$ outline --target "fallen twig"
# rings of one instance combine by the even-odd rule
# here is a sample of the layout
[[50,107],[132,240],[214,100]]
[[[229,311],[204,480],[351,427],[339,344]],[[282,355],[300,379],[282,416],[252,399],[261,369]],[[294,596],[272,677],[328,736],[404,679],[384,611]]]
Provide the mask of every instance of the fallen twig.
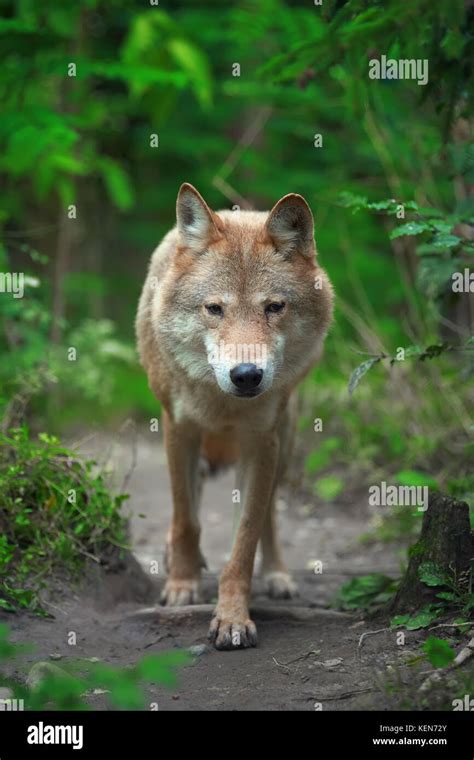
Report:
[[357,652],[358,650],[358,655],[360,658],[360,652],[363,642],[364,638],[371,635],[375,635],[383,632],[387,632],[391,630],[390,628],[386,627],[384,628],[379,629],[372,631],[367,631],[362,634],[359,639]]
[[357,694],[365,693],[375,691],[377,690],[373,687],[369,687],[367,688],[361,689],[340,693],[342,694],[332,696],[324,697],[312,697],[310,698],[320,702],[330,701],[334,701],[349,698]]
[[279,663],[274,656],[272,657],[273,661],[280,667],[288,668],[286,667],[290,664],[292,664],[305,659],[311,655],[317,656],[320,652],[320,650],[312,650],[291,660],[286,663]]

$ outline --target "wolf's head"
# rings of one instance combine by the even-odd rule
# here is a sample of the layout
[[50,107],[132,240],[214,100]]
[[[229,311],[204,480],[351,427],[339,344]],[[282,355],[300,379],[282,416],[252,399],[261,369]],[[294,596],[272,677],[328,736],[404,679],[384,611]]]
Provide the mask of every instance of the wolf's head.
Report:
[[183,183],[177,198],[177,222],[178,240],[169,271],[162,285],[160,300],[161,336],[178,365],[192,378],[217,384],[223,392],[244,398],[256,397],[272,387],[290,386],[318,359],[332,316],[332,289],[326,274],[317,264],[312,212],[303,197],[296,194],[285,195],[269,213],[236,210],[213,212],[193,186]]

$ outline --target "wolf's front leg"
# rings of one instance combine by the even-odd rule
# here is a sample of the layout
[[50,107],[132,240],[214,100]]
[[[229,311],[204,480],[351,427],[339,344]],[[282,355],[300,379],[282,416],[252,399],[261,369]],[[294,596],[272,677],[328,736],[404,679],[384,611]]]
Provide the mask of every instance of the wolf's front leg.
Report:
[[176,424],[165,414],[164,421],[164,434],[171,484],[173,503],[173,515],[168,539],[167,554],[168,578],[161,595],[161,603],[168,605],[184,605],[200,602],[200,586],[201,568],[204,563],[199,547],[200,527],[198,516],[200,489],[199,457],[201,436],[199,430],[187,424]]
[[239,467],[239,482],[242,486],[241,493],[243,508],[238,526],[230,559],[220,577],[218,602],[208,635],[218,649],[244,648],[257,645],[257,633],[255,625],[249,618],[249,603],[252,574],[257,544],[260,537],[265,516],[274,485],[278,459],[279,443],[277,434],[267,433],[246,437],[240,442],[241,460]]

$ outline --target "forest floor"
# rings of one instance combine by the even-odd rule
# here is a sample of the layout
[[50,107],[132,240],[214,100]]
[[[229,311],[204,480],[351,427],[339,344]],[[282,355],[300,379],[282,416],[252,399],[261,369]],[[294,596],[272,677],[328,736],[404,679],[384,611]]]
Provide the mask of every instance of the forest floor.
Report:
[[[357,539],[367,530],[370,519],[365,492],[346,494],[344,501],[330,506],[301,495],[290,504],[281,499],[279,503],[279,523],[286,559],[299,585],[300,597],[290,601],[269,600],[256,574],[250,611],[258,630],[258,648],[220,652],[207,645],[207,630],[217,592],[217,575],[227,559],[231,540],[233,475],[230,470],[205,483],[202,511],[202,549],[210,568],[204,573],[204,604],[194,607],[164,609],[157,602],[164,577],[162,557],[172,507],[164,451],[155,434],[131,443],[114,444],[110,437],[102,435],[83,443],[82,452],[100,459],[108,456],[114,465],[115,481],[120,487],[124,474],[128,479],[131,542],[135,556],[144,571],[105,575],[99,572],[81,591],[63,593],[49,605],[53,617],[46,619],[24,614],[7,616],[14,640],[32,642],[36,648],[29,661],[96,657],[113,664],[127,665],[136,662],[141,656],[175,648],[200,647],[194,663],[180,670],[179,685],[172,690],[148,688],[150,702],[157,702],[159,710],[347,710],[396,709],[386,687],[386,668],[390,665],[401,673],[408,658],[413,657],[425,634],[407,632],[404,646],[397,645],[396,632],[387,630],[365,637],[360,647],[361,634],[381,628],[381,623],[363,619],[360,613],[343,613],[327,607],[343,582],[355,576],[379,571],[396,578],[400,573],[400,563],[396,553],[380,543],[363,544]],[[95,709],[107,709],[103,694],[89,698]],[[322,561],[322,574],[313,573],[314,560]],[[70,646],[70,632],[76,632],[76,646]],[[157,576],[150,571],[158,562]],[[130,459],[136,460],[130,473]]]

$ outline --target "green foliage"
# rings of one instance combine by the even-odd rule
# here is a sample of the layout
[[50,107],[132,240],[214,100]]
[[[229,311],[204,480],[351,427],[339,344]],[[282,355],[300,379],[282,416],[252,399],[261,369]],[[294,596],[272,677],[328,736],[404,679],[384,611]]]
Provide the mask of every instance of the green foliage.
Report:
[[[466,488],[473,448],[469,420],[472,349],[461,350],[454,337],[464,330],[455,324],[451,341],[439,335],[458,303],[448,287],[453,272],[473,260],[467,232],[474,213],[472,194],[465,189],[473,173],[473,141],[462,131],[472,112],[472,88],[468,88],[473,45],[470,10],[462,0],[409,4],[391,0],[382,9],[365,0],[343,3],[328,0],[321,7],[270,0],[203,7],[196,0],[173,7],[138,7],[119,1],[90,0],[59,7],[54,1],[7,0],[0,26],[1,75],[0,174],[2,185],[0,264],[8,271],[24,270],[29,277],[24,300],[0,293],[0,410],[14,426],[27,413],[41,429],[59,430],[71,425],[107,422],[128,415],[156,416],[159,409],[131,352],[136,304],[151,250],[174,222],[176,190],[183,180],[193,181],[214,208],[228,208],[242,199],[262,210],[290,191],[303,193],[314,210],[319,257],[335,285],[338,308],[322,366],[305,382],[306,417],[312,419],[314,406],[324,409],[325,430],[318,445],[311,440],[307,469],[323,499],[337,494],[343,470],[345,491],[354,483],[411,471],[431,474],[440,487]],[[381,55],[430,59],[430,80],[424,88],[411,81],[372,81],[368,76],[369,59]],[[69,203],[76,203],[78,213],[65,273],[59,284],[51,278],[62,249],[61,222]],[[376,529],[384,538],[411,535],[418,529],[419,515],[399,512],[386,517]],[[65,299],[63,313],[55,314],[52,304],[60,291]],[[60,339],[51,346],[52,323],[60,320]],[[355,370],[351,350],[364,353],[362,366]],[[405,346],[406,362],[394,361],[396,346]],[[241,76],[233,76],[228,50],[241,67]],[[351,376],[352,399],[347,400],[344,378]],[[77,361],[68,361],[66,347],[77,348]],[[315,130],[324,138],[322,149],[314,148]],[[76,63],[76,76],[67,76],[70,62]],[[159,136],[159,147],[151,148],[150,135]]]
[[443,639],[439,639],[434,636],[429,636],[423,645],[423,648],[430,663],[436,668],[444,668],[451,664],[456,656],[454,649],[449,645],[447,641],[443,641]]
[[393,480],[400,485],[411,487],[413,486],[418,487],[428,487],[431,489],[438,490],[438,484],[434,478],[424,473],[412,470],[404,470],[397,473],[393,476]]
[[448,572],[441,567],[432,562],[423,562],[418,569],[418,574],[421,581],[429,587],[441,588],[446,589],[439,591],[436,595],[437,599],[442,600],[438,604],[438,608],[447,612],[454,611],[464,615],[470,615],[474,609],[474,593],[472,587],[473,580],[472,573],[472,568],[468,575],[463,577],[457,577],[454,571]]
[[408,631],[428,627],[433,621],[456,613],[462,615],[451,624],[462,628],[470,625],[469,620],[474,608],[474,595],[471,587],[472,581],[471,577],[457,578],[454,573],[450,573],[432,561],[420,564],[418,571],[419,579],[428,587],[444,589],[439,591],[436,595],[437,601],[426,605],[420,610],[412,614],[399,615],[394,617],[391,622],[392,627],[406,627]]
[[418,569],[418,574],[421,581],[427,585],[433,587],[447,585],[450,581],[450,577],[443,569],[432,562],[423,562]]
[[394,616],[391,621],[391,627],[404,627],[408,630],[416,630],[427,627],[438,618],[439,618],[441,613],[438,607],[431,605],[426,605],[414,614],[406,614]]
[[94,461],[80,461],[74,452],[63,447],[55,437],[42,433],[35,440],[24,427],[0,435],[0,575],[2,582],[0,589],[0,607],[9,610],[25,608],[41,612],[41,604],[38,595],[46,580],[50,583],[59,574],[64,578],[77,579],[87,557],[99,558],[112,545],[121,546],[125,540],[125,523],[119,512],[126,495],[111,496],[102,472],[98,471]]
[[380,361],[382,357],[375,357],[365,361],[356,368],[351,375],[349,382],[348,390],[350,395],[353,393],[362,378],[374,365]]
[[[121,139],[114,124],[126,111],[131,122],[144,112],[152,122],[158,111],[149,93],[158,94],[168,100],[189,89],[202,107],[210,105],[212,85],[207,57],[172,20],[166,12],[158,8],[135,14],[122,3],[79,3],[67,9],[60,9],[50,0],[40,9],[31,2],[7,3],[6,12],[14,15],[0,26],[0,50],[5,64],[0,89],[4,116],[0,133],[2,148],[0,170],[15,179],[31,175],[34,198],[43,201],[55,196],[64,204],[75,202],[78,196],[78,178],[102,179],[109,200],[120,210],[128,210],[135,202],[129,166],[121,160]],[[12,196],[7,211],[12,212],[20,196],[11,183]],[[102,99],[93,98],[98,88],[102,91]],[[18,57],[17,50],[27,50],[27,56]],[[72,61],[77,68],[72,76],[69,70]],[[136,134],[128,135],[136,149]],[[41,77],[30,75],[32,71],[42,73]],[[104,30],[109,28],[110,34],[104,39]]]
[[331,463],[331,457],[342,447],[342,439],[336,436],[332,436],[323,440],[318,448],[308,455],[305,462],[305,466],[308,473],[313,474],[324,468]]
[[[145,656],[133,666],[121,668],[95,660],[78,660],[61,663],[61,667],[49,662],[38,662],[32,667],[28,676],[28,685],[9,679],[0,671],[2,683],[11,688],[15,699],[24,699],[26,710],[91,710],[89,698],[99,694],[107,695],[109,709],[136,710],[146,709],[147,700],[144,690],[145,685],[162,686],[170,688],[177,684],[177,669],[191,663],[193,658],[185,651],[174,651]],[[10,643],[8,626],[0,624],[0,666],[4,667],[14,658],[21,656],[28,648]]]
[[[144,406],[150,401],[143,372],[138,373],[135,349],[131,344],[118,337],[116,325],[109,319],[82,318],[74,327],[64,323],[61,344],[51,342],[52,313],[48,303],[46,279],[27,275],[24,299],[16,299],[7,295],[0,296],[0,314],[3,330],[0,334],[0,353],[5,358],[0,364],[0,413],[6,417],[5,425],[21,422],[26,406],[32,402],[34,409],[46,415],[57,412],[58,408],[64,409],[62,423],[79,418],[96,420],[106,416],[111,409],[117,409],[124,397],[127,411],[137,397],[144,397]],[[84,299],[84,290],[90,290],[90,282],[82,280],[77,288],[80,299]],[[27,253],[30,263],[38,258],[36,249],[28,249]],[[127,378],[128,395],[118,384],[125,374]],[[0,258],[0,270],[8,271],[11,266],[6,260],[3,268]],[[65,282],[65,292],[74,293],[70,282]],[[154,404],[155,413],[159,407]]]
[[365,610],[369,609],[373,609],[387,603],[392,598],[396,591],[397,586],[397,582],[382,574],[375,573],[354,578],[342,585],[334,602],[335,606],[348,610],[361,609]]
[[353,393],[362,378],[373,366],[384,359],[388,359],[391,366],[396,363],[407,358],[415,358],[419,361],[436,358],[447,352],[460,350],[473,351],[472,342],[470,338],[462,347],[459,347],[447,344],[431,345],[422,350],[419,346],[410,346],[403,350],[403,359],[398,358],[397,355],[389,356],[384,353],[365,361],[356,368],[350,375],[348,390],[350,395]]
[[[1,78],[0,173],[4,187],[0,223],[11,261],[23,262],[23,245],[56,262],[61,247],[58,221],[69,203],[77,204],[76,241],[63,284],[66,299],[62,341],[86,319],[113,319],[123,342],[130,344],[137,298],[150,252],[173,222],[176,191],[182,180],[192,180],[215,208],[232,206],[238,196],[263,209],[291,190],[305,194],[316,213],[318,249],[338,292],[340,333],[326,352],[333,388],[341,374],[341,358],[351,342],[373,331],[381,344],[408,345],[416,322],[416,340],[426,340],[426,320],[417,320],[420,300],[407,283],[384,229],[385,220],[425,226],[416,240],[434,251],[417,249],[417,276],[427,289],[443,290],[457,262],[470,253],[465,236],[455,228],[456,220],[468,221],[474,212],[469,197],[453,198],[453,180],[468,182],[472,175],[473,145],[465,139],[443,143],[449,124],[470,112],[472,97],[467,84],[472,45],[469,12],[461,0],[433,4],[425,0],[414,9],[398,0],[390,0],[381,11],[365,0],[340,4],[332,0],[319,8],[273,0],[202,8],[196,1],[172,8],[130,6],[122,0],[82,2],[59,8],[55,1],[7,0],[0,29]],[[372,81],[368,76],[368,60],[382,51],[387,55],[430,59],[430,81],[424,88],[411,81]],[[114,363],[115,372],[133,377],[133,382],[110,392],[105,417],[137,408],[149,417],[151,399],[136,373]],[[104,388],[91,374],[86,406],[66,398],[47,410],[57,423],[60,410],[82,419],[94,388]],[[29,328],[51,324],[50,300],[59,287],[57,283],[41,298],[45,311],[29,305]],[[437,319],[430,305],[422,307],[431,334]],[[324,138],[323,150],[313,146],[315,124]],[[241,67],[241,77],[233,76],[228,50]],[[408,216],[404,221],[394,218],[401,202]],[[347,207],[370,210],[350,218]],[[159,136],[159,148],[150,148],[150,135]],[[70,381],[60,378],[54,386],[64,388]],[[68,76],[71,61],[76,65],[75,76]],[[102,399],[90,414],[96,419]],[[462,241],[452,249],[454,236]],[[38,340],[38,355],[45,355]]]
[[344,482],[342,478],[335,475],[328,475],[318,479],[314,486],[314,490],[317,496],[326,501],[331,501],[335,499],[340,495],[344,488]]

